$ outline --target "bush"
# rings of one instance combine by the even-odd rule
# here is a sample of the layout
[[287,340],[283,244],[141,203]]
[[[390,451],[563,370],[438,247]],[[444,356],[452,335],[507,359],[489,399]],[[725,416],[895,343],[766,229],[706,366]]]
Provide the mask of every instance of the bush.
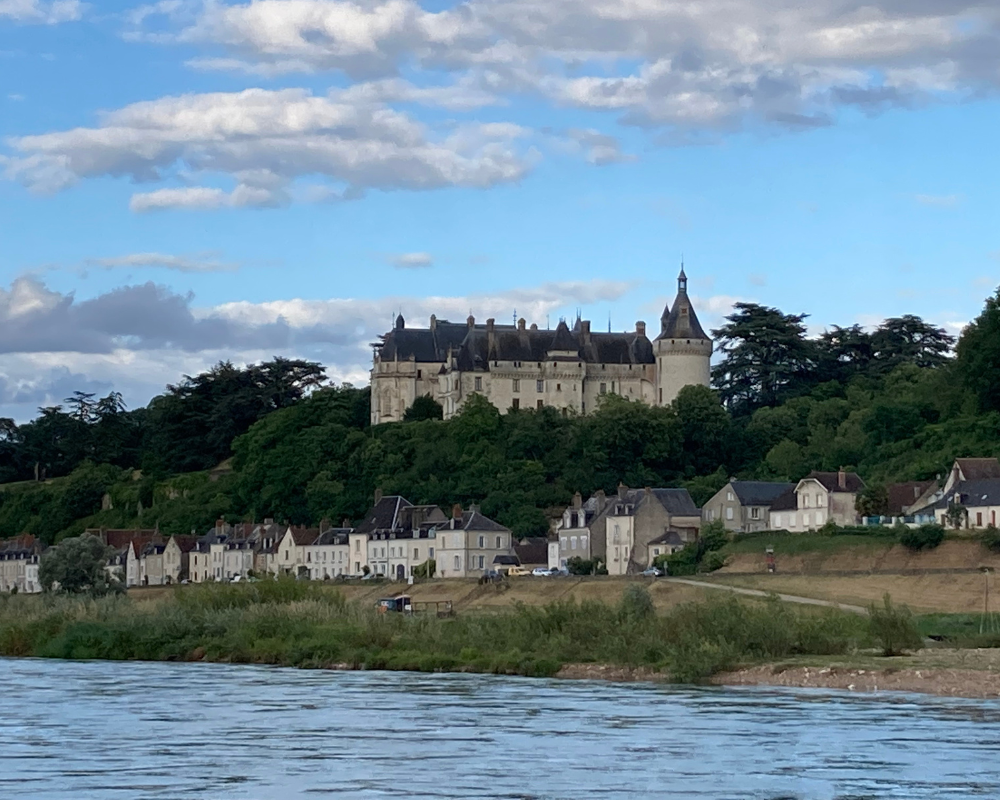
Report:
[[907,528],[899,537],[901,544],[913,551],[919,551],[925,549],[933,549],[939,546],[944,539],[945,533],[943,526],[935,524],[927,524],[914,529]]
[[650,593],[645,586],[637,584],[629,584],[623,592],[618,610],[623,620],[630,622],[642,621],[654,616],[655,612],[653,601]]
[[886,593],[883,598],[883,607],[873,603],[868,607],[869,621],[868,619],[870,637],[880,645],[884,656],[902,655],[904,651],[919,649],[923,643],[923,639],[916,626],[909,608],[905,606],[897,608],[892,603],[890,595]]
[[996,552],[1000,552],[1000,529],[991,524],[983,532],[980,537],[981,543],[990,550]]
[[716,551],[712,551],[705,556],[698,568],[699,572],[712,572],[721,568],[725,565],[726,557],[720,552]]

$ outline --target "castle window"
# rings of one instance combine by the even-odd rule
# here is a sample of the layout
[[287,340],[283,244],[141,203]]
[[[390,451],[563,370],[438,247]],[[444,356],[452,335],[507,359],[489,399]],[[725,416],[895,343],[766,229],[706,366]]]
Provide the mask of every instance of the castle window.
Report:
[[518,379],[513,379],[513,390],[515,393],[520,391],[520,380]]
[[477,376],[474,380],[475,391],[482,391],[482,378]]
[[661,405],[663,402],[663,390],[661,387],[659,390],[659,401]]
[[519,398],[513,398],[512,403],[512,408],[517,411],[520,407],[519,402]]
[[604,396],[607,392],[607,384],[605,383],[600,383],[600,388],[599,393]]
[[537,409],[541,410],[543,408],[544,404],[543,400],[538,400],[537,403]]
[[418,369],[417,372],[417,378],[419,381],[422,377],[422,370]]
[[556,390],[561,392],[561,383],[557,383]]
[[542,380],[537,380],[536,383],[536,392],[540,393],[544,391],[544,381]]

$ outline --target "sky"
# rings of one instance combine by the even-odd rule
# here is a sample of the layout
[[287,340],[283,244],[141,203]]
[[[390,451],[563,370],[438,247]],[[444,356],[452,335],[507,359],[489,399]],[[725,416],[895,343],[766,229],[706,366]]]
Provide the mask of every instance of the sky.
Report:
[[957,334],[1000,284],[1000,3],[955,0],[470,0],[462,4],[440,0],[165,0],[148,6],[123,0],[0,0],[0,415],[24,420],[75,391],[121,391],[131,407],[223,359],[248,364],[278,355],[319,360],[332,380],[366,384],[373,343],[400,312],[410,326],[427,326],[429,317],[513,321],[515,314],[544,326],[581,314],[598,329],[631,330],[638,319],[653,324],[673,294],[682,257],[697,312],[713,328],[742,299],[808,315],[811,332],[914,312]]

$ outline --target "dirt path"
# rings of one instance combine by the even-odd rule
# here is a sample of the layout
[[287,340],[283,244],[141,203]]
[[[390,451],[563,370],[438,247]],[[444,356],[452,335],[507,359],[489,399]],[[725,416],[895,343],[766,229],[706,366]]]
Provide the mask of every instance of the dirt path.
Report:
[[[721,590],[742,595],[765,598],[775,593],[767,592],[762,590],[742,588],[728,585],[682,578],[663,578],[664,581],[707,589]],[[852,613],[866,615],[868,610],[861,606],[838,603],[838,602],[785,594],[777,594],[777,597],[786,602],[834,608]]]

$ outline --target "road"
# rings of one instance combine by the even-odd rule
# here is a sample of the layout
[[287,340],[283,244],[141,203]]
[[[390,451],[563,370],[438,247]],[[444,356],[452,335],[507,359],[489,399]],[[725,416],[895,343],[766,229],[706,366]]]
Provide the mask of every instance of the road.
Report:
[[[660,580],[703,588],[719,590],[749,596],[764,598],[776,593],[766,592],[761,590],[736,587],[728,585],[682,578],[673,578],[665,577]],[[786,602],[833,608],[852,613],[867,615],[867,609],[860,606],[839,603],[837,602],[777,593],[778,598]]]

